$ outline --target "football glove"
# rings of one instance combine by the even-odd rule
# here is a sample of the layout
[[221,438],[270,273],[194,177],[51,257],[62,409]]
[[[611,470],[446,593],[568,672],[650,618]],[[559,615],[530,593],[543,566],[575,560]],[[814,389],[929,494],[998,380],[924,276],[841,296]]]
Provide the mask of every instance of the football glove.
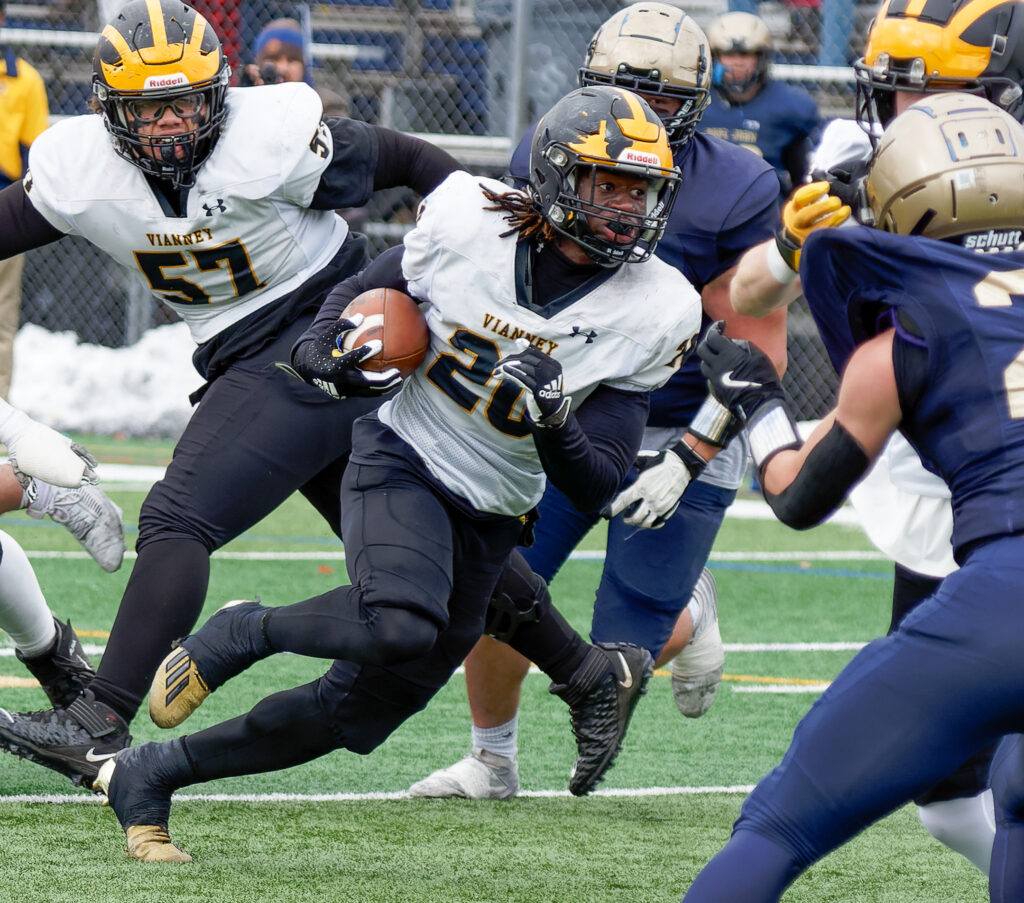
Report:
[[564,425],[570,411],[571,397],[563,394],[563,383],[562,368],[558,361],[541,351],[524,339],[517,339],[516,345],[522,350],[502,358],[494,367],[491,374],[496,378],[510,381],[525,390],[526,414],[532,425],[542,428],[558,428]]
[[59,487],[74,488],[87,484],[95,484],[99,481],[96,471],[97,461],[85,448],[58,432],[30,419],[28,426],[7,442],[10,462],[16,475],[24,487],[32,477]]
[[746,341],[733,340],[723,334],[724,321],[717,321],[710,325],[696,351],[701,361],[700,370],[707,380],[711,392],[741,423],[747,424],[759,408],[772,401],[784,401],[785,395],[775,368],[767,355]]
[[786,203],[782,212],[782,225],[776,234],[776,246],[782,259],[793,272],[798,272],[801,249],[808,235],[816,229],[838,226],[850,216],[852,208],[830,192],[829,181],[815,181],[797,188]]
[[644,451],[638,455],[635,464],[639,471],[637,479],[614,498],[607,509],[607,516],[614,517],[622,513],[625,524],[647,529],[657,529],[663,526],[675,512],[686,488],[703,470],[707,463],[685,442],[680,441],[669,449],[656,452]]
[[376,396],[388,392],[402,381],[397,367],[378,372],[363,370],[358,364],[383,350],[380,340],[371,340],[349,351],[343,349],[344,334],[361,325],[364,316],[357,314],[350,319],[341,317],[314,339],[302,343],[292,353],[292,369],[284,365],[281,369],[292,370],[300,378],[336,399],[358,396]]

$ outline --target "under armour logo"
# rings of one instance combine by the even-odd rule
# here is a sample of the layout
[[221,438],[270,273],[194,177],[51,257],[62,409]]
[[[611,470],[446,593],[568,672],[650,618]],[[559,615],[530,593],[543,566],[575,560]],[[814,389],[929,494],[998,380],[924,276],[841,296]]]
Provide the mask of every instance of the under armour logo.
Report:
[[573,326],[571,336],[569,337],[584,336],[586,345],[592,343],[598,334],[593,329],[585,332],[578,326]]
[[226,206],[223,199],[218,198],[215,204],[210,204],[204,203],[202,204],[207,216],[213,216],[214,212],[226,212]]

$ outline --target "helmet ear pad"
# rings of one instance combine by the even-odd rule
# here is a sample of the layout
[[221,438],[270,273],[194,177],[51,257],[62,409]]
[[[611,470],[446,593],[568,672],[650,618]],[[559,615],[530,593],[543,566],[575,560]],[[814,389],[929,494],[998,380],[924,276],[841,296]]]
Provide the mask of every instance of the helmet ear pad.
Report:
[[[197,171],[213,149],[226,114],[226,94],[231,72],[216,32],[205,18],[179,0],[160,0],[155,6],[145,0],[131,0],[102,31],[93,62],[93,92],[116,152],[148,175],[170,182],[176,189],[193,187]],[[181,130],[154,136],[132,111],[139,102],[183,105],[198,93],[203,99],[198,113],[181,117],[186,126]]]

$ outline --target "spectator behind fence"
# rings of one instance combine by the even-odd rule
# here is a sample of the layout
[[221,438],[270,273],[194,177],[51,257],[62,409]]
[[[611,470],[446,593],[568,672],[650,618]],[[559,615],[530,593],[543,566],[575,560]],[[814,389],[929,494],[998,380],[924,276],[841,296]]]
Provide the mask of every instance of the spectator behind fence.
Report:
[[[29,145],[48,125],[49,112],[45,86],[39,73],[24,60],[17,57],[11,48],[0,43],[4,72],[0,88],[0,189],[22,177]],[[22,294],[23,255],[0,261],[0,397],[8,399],[12,375],[14,337],[18,328]],[[0,27],[4,24],[4,3],[0,1]]]
[[338,116],[349,116],[349,104],[347,98],[336,91],[319,87],[314,84],[311,71],[312,65],[309,44],[299,21],[289,18],[281,18],[271,22],[258,33],[253,49],[255,62],[245,65],[240,76],[240,84],[244,86],[303,81],[316,89],[323,103],[325,115]]
[[804,89],[770,79],[769,70],[773,54],[772,36],[765,22],[756,16],[746,12],[730,12],[711,21],[707,33],[714,63],[712,100],[698,127],[701,131],[749,148],[760,155],[775,168],[780,180],[783,197],[804,180],[808,157],[820,131],[821,117],[814,99]]

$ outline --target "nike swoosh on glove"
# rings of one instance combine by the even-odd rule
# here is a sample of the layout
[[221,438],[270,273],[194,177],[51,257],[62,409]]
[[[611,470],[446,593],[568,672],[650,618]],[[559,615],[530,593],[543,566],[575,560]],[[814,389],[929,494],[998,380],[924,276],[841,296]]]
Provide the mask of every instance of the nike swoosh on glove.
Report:
[[724,335],[724,321],[718,321],[710,325],[697,349],[702,373],[708,381],[710,392],[745,425],[760,407],[772,401],[784,402],[785,394],[771,360],[759,349],[745,341],[736,341]]

